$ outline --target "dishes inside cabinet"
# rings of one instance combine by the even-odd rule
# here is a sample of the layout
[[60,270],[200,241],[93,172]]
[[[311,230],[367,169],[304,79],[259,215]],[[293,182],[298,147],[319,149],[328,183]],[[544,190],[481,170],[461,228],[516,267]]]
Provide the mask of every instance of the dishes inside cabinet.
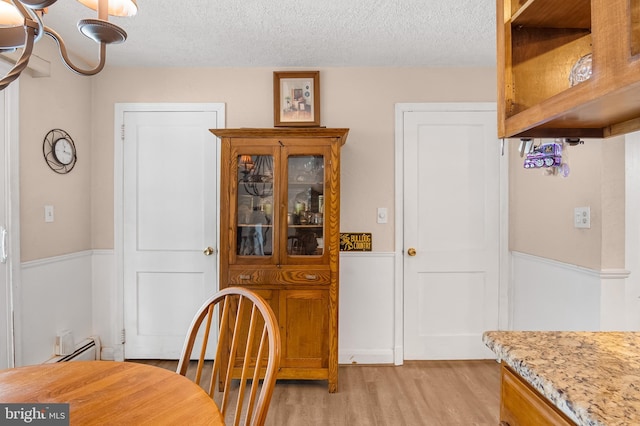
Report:
[[590,52],[589,54],[582,56],[573,66],[571,70],[569,78],[570,86],[572,87],[577,84],[583,82],[587,80],[591,77],[592,73],[592,55]]

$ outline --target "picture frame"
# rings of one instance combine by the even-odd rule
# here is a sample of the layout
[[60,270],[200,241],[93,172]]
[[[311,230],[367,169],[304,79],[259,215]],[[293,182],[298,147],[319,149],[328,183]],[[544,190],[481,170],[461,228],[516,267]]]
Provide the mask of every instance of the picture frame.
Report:
[[274,85],[274,127],[320,127],[320,88],[319,71],[277,71],[273,73]]

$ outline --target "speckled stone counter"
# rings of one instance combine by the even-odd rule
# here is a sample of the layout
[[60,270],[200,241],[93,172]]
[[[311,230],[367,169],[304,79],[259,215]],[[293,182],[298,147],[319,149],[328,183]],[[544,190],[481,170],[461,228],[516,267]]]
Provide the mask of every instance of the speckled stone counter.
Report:
[[490,331],[483,334],[483,341],[498,357],[527,381],[561,411],[579,425],[640,425],[640,333],[626,332],[530,332]]

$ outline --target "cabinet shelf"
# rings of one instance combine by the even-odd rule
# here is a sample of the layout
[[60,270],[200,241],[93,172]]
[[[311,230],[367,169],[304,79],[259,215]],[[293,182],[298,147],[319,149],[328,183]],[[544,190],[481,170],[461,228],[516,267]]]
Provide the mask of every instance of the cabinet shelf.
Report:
[[511,25],[531,27],[554,28],[564,28],[587,29],[591,29],[591,0],[585,0],[568,1],[546,0],[529,0],[521,4],[522,0],[518,2],[512,2],[513,13],[511,19]]
[[266,187],[273,187],[273,182],[271,181],[246,181],[241,179],[237,181],[239,185],[251,185],[249,184],[257,185],[255,184],[263,185]]
[[[640,0],[568,0],[561,2],[553,0],[498,0],[497,18],[498,96],[498,137],[607,137],[628,132],[640,128],[640,63],[635,52],[640,44],[640,14]],[[591,79],[570,87],[569,77],[572,67],[580,58],[592,53],[593,68]],[[630,3],[632,12],[630,18],[627,7]]]
[[302,187],[316,186],[320,186],[323,185],[323,181],[314,181],[310,182],[304,181],[289,181],[289,186]]

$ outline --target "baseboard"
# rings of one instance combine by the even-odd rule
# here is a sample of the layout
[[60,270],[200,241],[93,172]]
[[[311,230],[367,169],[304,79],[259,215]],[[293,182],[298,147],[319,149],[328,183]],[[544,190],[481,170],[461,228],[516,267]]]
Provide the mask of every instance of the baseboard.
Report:
[[103,360],[114,361],[115,359],[114,352],[113,348],[109,347],[105,348],[104,346],[101,350],[101,359]]
[[344,351],[339,351],[339,364],[345,365],[350,364],[394,364],[394,354],[392,350],[362,351],[353,350],[353,351],[346,350]]

